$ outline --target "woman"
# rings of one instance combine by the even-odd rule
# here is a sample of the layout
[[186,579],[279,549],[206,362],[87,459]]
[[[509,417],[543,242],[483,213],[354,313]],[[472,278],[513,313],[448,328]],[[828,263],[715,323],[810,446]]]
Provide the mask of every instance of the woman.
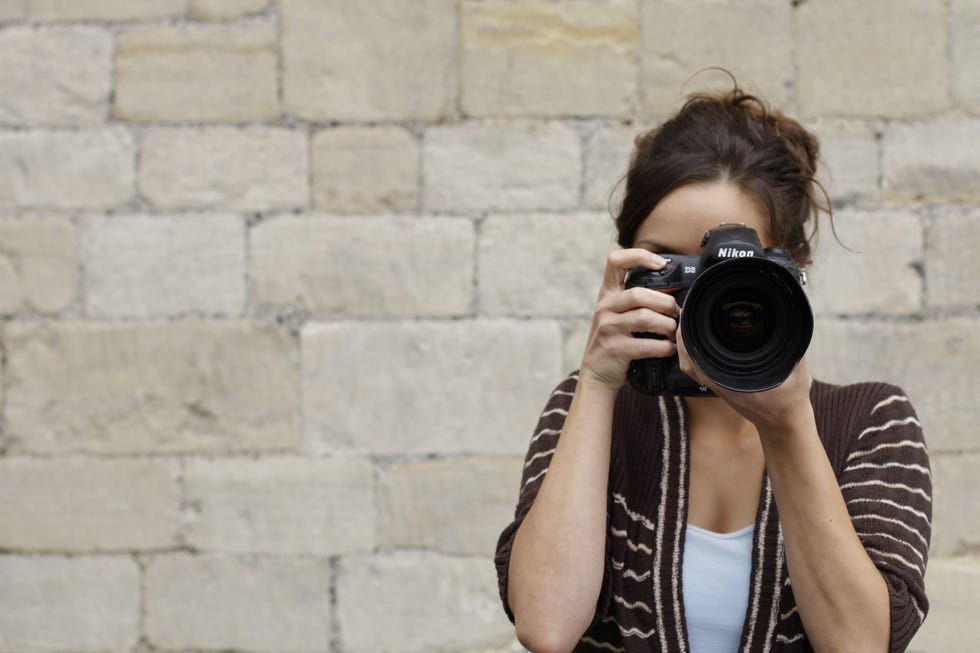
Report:
[[[723,96],[696,95],[671,120],[638,139],[617,224],[621,249],[610,254],[580,370],[560,384],[547,404],[530,445],[515,519],[500,536],[496,560],[502,598],[522,643],[536,653],[564,651],[903,651],[926,615],[923,581],[931,523],[931,483],[926,450],[914,411],[901,389],[878,382],[839,387],[810,379],[804,359],[780,386],[762,393],[738,393],[716,386],[689,360],[678,325],[681,313],[672,295],[645,288],[624,289],[625,274],[634,266],[658,270],[666,263],[658,253],[697,255],[705,231],[722,223],[742,222],[757,232],[764,246],[781,246],[802,268],[811,258],[806,226],[817,214],[817,140],[801,126],[736,88]],[[650,396],[625,384],[631,360],[676,355],[684,372],[714,392],[715,396]],[[638,331],[658,334],[659,339],[633,337]]]

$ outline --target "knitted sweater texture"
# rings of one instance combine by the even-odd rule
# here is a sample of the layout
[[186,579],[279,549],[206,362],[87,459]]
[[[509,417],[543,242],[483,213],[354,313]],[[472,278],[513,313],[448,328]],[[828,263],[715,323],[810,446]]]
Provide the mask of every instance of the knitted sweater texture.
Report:
[[[614,414],[608,497],[606,570],[594,620],[574,651],[689,653],[681,586],[690,465],[686,413],[682,398],[644,395],[626,387],[619,393]],[[878,382],[838,386],[815,381],[810,389],[818,430],[859,538],[888,586],[891,622],[890,652],[903,651],[924,619],[928,606],[923,583],[931,526],[931,474],[921,428],[907,397],[899,388]],[[738,651],[747,653],[813,651],[799,615],[786,562],[778,509],[769,480],[765,475],[757,511],[748,606]],[[578,378],[574,373],[557,387],[543,411],[528,452],[514,521],[501,532],[495,559],[501,595],[508,617],[514,619],[507,602],[508,565],[514,537],[547,473]]]

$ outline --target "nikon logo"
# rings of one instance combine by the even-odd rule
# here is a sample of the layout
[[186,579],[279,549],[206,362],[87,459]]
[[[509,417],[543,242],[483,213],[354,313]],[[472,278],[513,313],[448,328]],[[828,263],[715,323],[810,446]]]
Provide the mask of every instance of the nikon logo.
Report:
[[750,250],[731,248],[727,248],[723,247],[718,249],[718,256],[721,258],[733,258],[750,257],[754,256],[754,252]]

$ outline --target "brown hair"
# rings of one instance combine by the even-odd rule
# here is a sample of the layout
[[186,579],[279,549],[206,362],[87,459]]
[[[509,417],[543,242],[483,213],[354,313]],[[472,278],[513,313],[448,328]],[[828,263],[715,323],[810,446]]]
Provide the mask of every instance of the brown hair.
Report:
[[[687,184],[723,181],[733,184],[755,200],[768,215],[770,236],[774,245],[788,250],[797,264],[804,265],[811,260],[810,240],[816,233],[816,218],[821,210],[831,215],[830,203],[825,190],[815,178],[819,151],[818,139],[796,121],[768,108],[761,99],[745,93],[735,86],[732,90],[718,95],[694,94],[673,118],[638,137],[626,180],[626,191],[621,210],[615,221],[620,246],[632,248],[637,230],[659,201],[672,191]],[[808,236],[805,226],[812,218],[814,226]]]

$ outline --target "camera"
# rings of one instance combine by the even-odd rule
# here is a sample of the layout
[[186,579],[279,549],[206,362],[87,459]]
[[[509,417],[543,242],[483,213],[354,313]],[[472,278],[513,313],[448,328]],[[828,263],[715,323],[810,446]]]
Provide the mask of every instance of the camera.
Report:
[[[680,327],[687,351],[698,368],[718,386],[738,392],[757,392],[774,388],[785,381],[806,352],[812,337],[814,320],[809,301],[802,287],[806,281],[805,272],[794,264],[788,252],[779,248],[763,248],[755,231],[743,224],[722,224],[705,232],[698,256],[660,254],[668,261],[662,269],[633,268],[628,272],[625,288],[642,287],[673,294],[683,310]],[[711,391],[682,372],[677,354],[670,357],[633,360],[628,371],[629,384],[646,394],[711,395]],[[636,337],[663,338],[655,333],[635,333]]]

